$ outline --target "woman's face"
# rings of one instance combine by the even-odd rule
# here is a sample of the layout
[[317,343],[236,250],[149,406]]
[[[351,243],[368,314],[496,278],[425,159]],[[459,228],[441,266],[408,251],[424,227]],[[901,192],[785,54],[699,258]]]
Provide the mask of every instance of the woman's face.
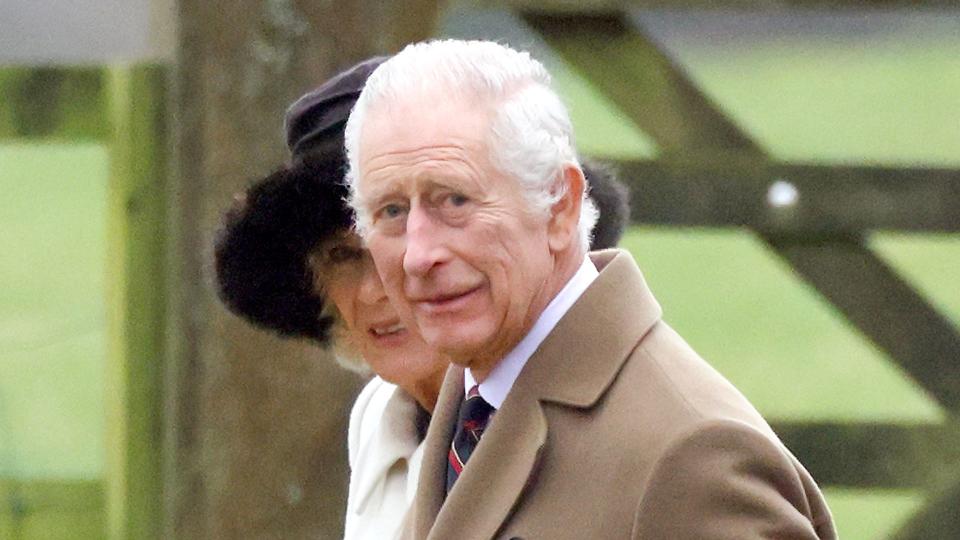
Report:
[[316,285],[336,307],[341,319],[341,329],[333,334],[338,346],[360,354],[373,371],[386,380],[403,388],[431,411],[448,364],[448,359],[431,350],[416,331],[403,325],[385,293],[372,259],[357,235],[349,231],[344,231],[323,242],[310,258],[310,263],[316,277]]

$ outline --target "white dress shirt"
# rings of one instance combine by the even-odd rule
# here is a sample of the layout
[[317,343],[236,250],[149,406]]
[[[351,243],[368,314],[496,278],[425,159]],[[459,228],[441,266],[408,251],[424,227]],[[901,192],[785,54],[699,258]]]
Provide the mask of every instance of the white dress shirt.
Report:
[[[582,263],[577,271],[547,306],[526,336],[491,371],[488,376],[479,386],[479,392],[482,398],[494,408],[499,409],[526,363],[560,320],[599,275],[598,270],[586,254]],[[465,393],[478,383],[468,367],[464,373]]]

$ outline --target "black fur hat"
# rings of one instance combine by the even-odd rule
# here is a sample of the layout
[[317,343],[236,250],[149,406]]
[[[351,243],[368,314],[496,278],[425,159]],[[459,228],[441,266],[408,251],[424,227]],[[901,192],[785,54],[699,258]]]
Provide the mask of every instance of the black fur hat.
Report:
[[[347,191],[343,183],[345,160],[342,146],[344,125],[367,77],[385,58],[374,58],[357,65],[299,99],[288,110],[285,125],[292,162],[256,182],[243,193],[238,195],[232,208],[226,212],[215,245],[215,265],[218,295],[231,311],[257,325],[285,336],[305,337],[327,345],[332,319],[323,316],[324,298],[314,289],[315,280],[308,261],[309,254],[329,235],[351,226],[354,214],[344,201]],[[629,220],[627,188],[617,180],[608,167],[587,161],[583,167],[592,198],[600,211],[591,248],[599,249],[616,246]]]
[[236,196],[234,206],[225,213],[223,224],[216,237],[214,254],[218,296],[232,312],[257,325],[285,336],[306,337],[326,345],[332,320],[323,315],[324,298],[315,291],[313,273],[308,263],[308,256],[324,238],[351,225],[354,214],[343,202],[347,194],[343,181],[345,165],[343,138],[345,124],[367,78],[387,57],[373,57],[336,75],[292,104],[285,113],[284,126],[291,161]]
[[257,325],[285,335],[310,338],[322,343],[326,342],[332,319],[322,316],[324,298],[315,291],[313,274],[306,260],[322,239],[351,225],[352,215],[343,203],[347,189],[337,181],[343,177],[344,160],[341,153],[324,153],[300,160],[296,164],[279,169],[237,196],[233,207],[227,212],[215,246],[215,265],[219,297],[230,310]]

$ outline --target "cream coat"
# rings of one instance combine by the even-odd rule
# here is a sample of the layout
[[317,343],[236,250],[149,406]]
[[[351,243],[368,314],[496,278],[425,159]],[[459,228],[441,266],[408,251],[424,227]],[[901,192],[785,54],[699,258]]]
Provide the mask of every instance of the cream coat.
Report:
[[710,367],[661,319],[661,311],[629,253],[613,250],[590,255],[601,273],[526,364],[445,503],[444,491],[447,451],[463,389],[463,369],[454,367],[449,370],[428,432],[417,497],[404,537],[446,540],[503,538],[550,539],[836,539],[828,507],[811,476],[783,445],[754,408],[730,383]]
[[423,447],[416,428],[419,407],[414,399],[394,385],[375,377],[363,389],[355,402],[350,415],[348,438],[348,451],[351,470],[344,538],[348,540],[387,540],[399,537],[402,521],[415,495]]

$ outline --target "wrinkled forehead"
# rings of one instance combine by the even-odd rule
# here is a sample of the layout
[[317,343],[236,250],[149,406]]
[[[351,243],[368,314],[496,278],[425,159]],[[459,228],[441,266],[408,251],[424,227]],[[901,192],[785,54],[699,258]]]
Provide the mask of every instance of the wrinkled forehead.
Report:
[[381,184],[387,180],[396,181],[433,170],[460,166],[481,167],[489,164],[489,130],[491,118],[491,108],[485,104],[470,100],[445,99],[441,96],[426,96],[382,105],[369,111],[359,139],[360,195],[365,197],[373,190],[389,189]]
[[[392,95],[371,103],[366,111],[360,137],[361,149],[365,143],[380,146],[388,139],[419,140],[435,136],[442,142],[443,137],[456,133],[471,133],[478,136],[483,133],[481,129],[489,126],[494,109],[492,102],[477,95],[468,95],[442,86],[434,88],[422,88],[401,96]],[[392,137],[383,137],[388,132]]]

